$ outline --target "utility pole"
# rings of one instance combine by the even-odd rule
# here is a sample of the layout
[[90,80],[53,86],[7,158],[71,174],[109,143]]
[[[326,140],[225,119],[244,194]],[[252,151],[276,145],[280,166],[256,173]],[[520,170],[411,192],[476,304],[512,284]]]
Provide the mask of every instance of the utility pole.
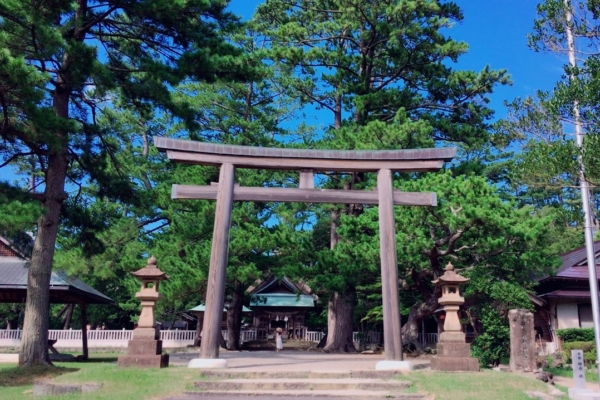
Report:
[[[598,284],[596,270],[596,265],[593,236],[593,226],[590,205],[590,193],[589,184],[585,176],[585,168],[583,163],[582,154],[579,157],[579,174],[582,202],[582,206],[584,214],[584,228],[591,300],[592,306],[593,319],[595,342],[596,349],[600,349],[600,312],[598,292]],[[576,67],[576,52],[572,26],[573,15],[570,0],[564,0],[566,19],[566,29],[568,52],[569,63],[572,68]],[[576,143],[579,149],[583,150],[583,137],[584,135],[581,122],[579,104],[578,100],[573,100],[574,123],[576,136]],[[596,351],[596,366],[600,380],[600,362],[599,358],[600,352]],[[571,81],[575,81],[575,76],[571,73],[569,77]]]

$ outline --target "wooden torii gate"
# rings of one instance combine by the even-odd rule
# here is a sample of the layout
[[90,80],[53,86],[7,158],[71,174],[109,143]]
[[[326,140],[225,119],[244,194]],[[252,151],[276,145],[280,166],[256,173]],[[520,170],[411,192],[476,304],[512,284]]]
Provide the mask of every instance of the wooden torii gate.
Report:
[[[380,246],[385,356],[387,365],[402,361],[401,330],[399,304],[394,212],[393,205],[416,206],[437,206],[436,193],[410,193],[393,190],[392,177],[393,172],[437,171],[455,156],[457,148],[437,148],[402,150],[354,151],[312,150],[254,147],[216,144],[159,137],[154,137],[154,144],[161,151],[165,152],[171,161],[192,164],[220,166],[219,181],[217,185],[206,186],[172,185],[172,199],[208,199],[217,201],[206,298],[200,359],[192,360],[188,366],[200,368],[221,368],[227,366],[226,360],[218,359],[221,330],[221,320],[224,300],[230,226],[233,201],[292,202],[353,204],[374,204],[379,206]],[[235,185],[235,168],[297,170],[300,174],[300,188],[242,187]],[[313,171],[364,172],[378,172],[377,190],[371,191],[314,189]]]

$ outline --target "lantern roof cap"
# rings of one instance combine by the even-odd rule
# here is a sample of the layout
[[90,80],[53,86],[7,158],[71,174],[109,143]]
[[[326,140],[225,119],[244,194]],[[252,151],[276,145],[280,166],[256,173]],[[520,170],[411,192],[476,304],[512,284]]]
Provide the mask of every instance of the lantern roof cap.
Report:
[[431,282],[436,285],[453,283],[456,284],[463,284],[469,281],[469,279],[462,276],[458,274],[454,271],[454,267],[450,262],[446,265],[444,274],[437,279]]
[[131,272],[131,274],[139,279],[152,278],[152,279],[163,280],[170,279],[167,275],[157,267],[157,261],[155,257],[151,256],[148,260],[148,264],[143,268],[139,270]]

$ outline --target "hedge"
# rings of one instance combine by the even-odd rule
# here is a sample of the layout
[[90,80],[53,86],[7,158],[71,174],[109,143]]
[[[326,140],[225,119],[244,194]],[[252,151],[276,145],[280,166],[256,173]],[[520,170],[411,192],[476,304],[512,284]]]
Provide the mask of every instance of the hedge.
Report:
[[569,328],[567,329],[560,329],[556,331],[557,336],[562,339],[564,343],[577,342],[594,342],[594,328]]
[[577,342],[572,342],[564,343],[563,348],[563,353],[562,357],[564,363],[570,364],[572,360],[571,359],[571,350],[583,350],[584,356],[584,361],[587,366],[591,366],[595,365],[596,359],[596,352],[595,345],[594,341],[579,341]]

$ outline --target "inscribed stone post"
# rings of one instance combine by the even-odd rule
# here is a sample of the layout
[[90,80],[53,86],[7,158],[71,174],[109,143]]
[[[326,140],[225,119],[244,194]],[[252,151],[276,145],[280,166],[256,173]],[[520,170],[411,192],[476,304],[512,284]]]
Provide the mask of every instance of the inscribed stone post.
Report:
[[579,389],[585,389],[586,387],[585,370],[583,352],[582,350],[571,350],[572,359],[572,363],[574,384],[574,388]]
[[515,371],[531,372],[535,370],[536,366],[535,335],[534,337],[534,317],[532,313],[525,309],[514,309],[509,311],[510,337],[510,370]]

